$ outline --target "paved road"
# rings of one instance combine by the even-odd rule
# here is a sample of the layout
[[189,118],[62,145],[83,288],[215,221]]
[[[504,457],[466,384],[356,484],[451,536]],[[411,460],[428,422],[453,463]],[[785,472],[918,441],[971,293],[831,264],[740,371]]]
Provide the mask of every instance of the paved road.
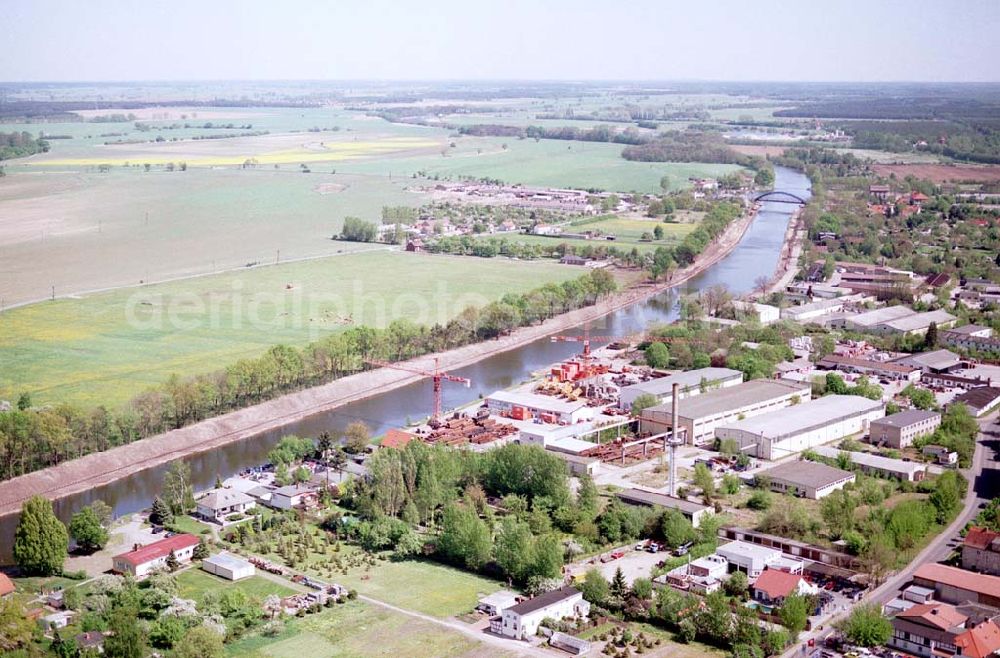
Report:
[[[897,597],[902,587],[910,581],[914,572],[923,564],[936,562],[946,559],[955,549],[961,529],[978,514],[981,505],[995,497],[1000,479],[1000,463],[995,458],[1000,447],[1000,427],[997,423],[997,413],[978,421],[980,429],[971,467],[960,471],[970,485],[967,490],[962,509],[953,522],[927,545],[904,569],[895,574],[880,586],[865,595],[864,601],[883,604]],[[783,658],[799,655],[801,651],[800,647],[811,638],[824,637],[835,623],[846,616],[846,612],[825,623],[823,629],[800,635],[800,641],[783,654]]]
[[994,433],[998,427],[994,424],[995,418],[992,414],[988,419],[979,420],[980,428],[971,468],[960,471],[970,484],[964,500],[963,508],[954,521],[943,531],[904,569],[867,595],[867,600],[883,604],[895,598],[902,587],[907,584],[916,570],[921,564],[937,562],[946,559],[955,549],[955,545],[959,539],[959,533],[978,513],[982,504],[990,500],[997,493],[992,481],[1000,465],[994,458],[993,443],[997,438],[986,432]]

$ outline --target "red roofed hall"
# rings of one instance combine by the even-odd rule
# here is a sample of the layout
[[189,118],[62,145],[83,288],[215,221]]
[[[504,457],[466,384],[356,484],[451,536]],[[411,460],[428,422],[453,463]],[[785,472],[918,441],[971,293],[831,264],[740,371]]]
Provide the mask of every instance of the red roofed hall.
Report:
[[970,602],[1000,608],[1000,577],[967,571],[959,568],[934,563],[920,565],[913,577],[913,584],[934,589],[936,599],[949,603],[958,604]]
[[15,587],[13,583],[7,575],[3,573],[0,573],[0,599],[14,593]]
[[173,552],[178,562],[182,564],[191,561],[194,549],[199,544],[199,537],[187,533],[175,535],[141,547],[137,546],[131,551],[113,557],[113,570],[122,574],[130,574],[138,579],[142,579],[159,569],[165,569],[169,555]]
[[396,429],[390,429],[385,434],[380,444],[383,448],[393,448],[402,449],[416,437],[408,432]]
[[959,635],[954,640],[954,645],[959,648],[959,655],[974,658],[987,658],[995,655],[1000,649],[1000,628],[991,620],[987,620]]
[[790,595],[799,591],[804,581],[800,575],[776,569],[767,568],[763,571],[753,584],[753,595],[755,600],[768,604],[778,604]]

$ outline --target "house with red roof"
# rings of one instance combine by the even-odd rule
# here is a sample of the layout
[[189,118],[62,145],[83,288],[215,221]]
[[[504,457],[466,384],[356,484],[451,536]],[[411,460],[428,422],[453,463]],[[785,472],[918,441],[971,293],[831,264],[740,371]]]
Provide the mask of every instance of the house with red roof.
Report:
[[987,620],[971,628],[964,633],[956,637],[954,643],[959,649],[958,655],[973,658],[988,658],[1000,655],[1000,628],[994,620]]
[[776,606],[781,605],[785,598],[793,594],[801,594],[805,595],[818,593],[817,588],[809,583],[800,574],[793,574],[783,570],[767,568],[758,577],[753,584],[752,591],[754,600],[767,605]]
[[963,569],[982,572],[995,575],[1000,575],[1000,533],[982,527],[970,527],[961,547],[961,563]]
[[133,550],[113,557],[113,571],[122,574],[130,574],[138,580],[144,579],[152,573],[158,570],[166,570],[169,556],[173,553],[178,563],[182,564],[189,563],[192,559],[194,550],[200,539],[194,535],[185,533],[171,536],[144,546],[134,545]]
[[934,658],[938,656],[957,656],[977,658],[988,658],[997,656],[1000,649],[1000,629],[996,622],[1000,610],[978,605],[964,605],[954,606],[938,601],[915,605],[899,613],[891,621],[894,630],[888,646],[915,656]]
[[411,441],[416,438],[413,434],[397,429],[390,429],[385,434],[380,444],[382,448],[392,448],[403,449]]
[[14,593],[16,588],[10,578],[5,573],[0,573],[0,598],[5,598]]

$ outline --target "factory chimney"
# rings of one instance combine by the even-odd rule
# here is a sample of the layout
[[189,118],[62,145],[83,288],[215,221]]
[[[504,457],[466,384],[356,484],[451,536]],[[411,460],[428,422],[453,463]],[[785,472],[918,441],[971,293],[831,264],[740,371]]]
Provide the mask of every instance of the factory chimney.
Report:
[[670,455],[668,489],[669,496],[676,497],[677,484],[676,486],[677,473],[676,458],[677,448],[680,443],[678,436],[679,432],[679,383],[674,383],[672,387],[672,406],[671,410],[672,416],[669,445],[670,449]]

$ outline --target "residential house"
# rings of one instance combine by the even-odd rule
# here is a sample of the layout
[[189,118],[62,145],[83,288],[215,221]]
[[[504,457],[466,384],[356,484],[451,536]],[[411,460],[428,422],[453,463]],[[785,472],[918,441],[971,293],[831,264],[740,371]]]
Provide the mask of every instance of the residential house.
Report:
[[196,514],[203,519],[223,524],[229,515],[245,513],[256,506],[256,500],[251,496],[236,489],[228,488],[219,488],[208,492],[196,500]]
[[765,605],[776,607],[780,606],[789,595],[796,594],[807,595],[819,593],[817,588],[806,581],[801,575],[775,569],[766,568],[753,583],[752,590],[753,599]]
[[107,636],[106,632],[96,631],[91,631],[78,634],[74,637],[74,641],[78,649],[82,652],[89,651],[92,653],[103,654],[104,641]]
[[935,658],[939,656],[966,656],[980,658],[995,656],[1000,649],[1000,629],[989,615],[1000,612],[996,610],[985,611],[975,606],[955,606],[939,602],[929,602],[916,605],[900,612],[892,619],[893,633],[888,643],[890,647],[923,658]]
[[167,568],[168,557],[173,554],[180,565],[191,561],[195,547],[199,544],[199,538],[194,535],[185,533],[172,536],[144,546],[135,545],[132,551],[113,556],[113,570],[120,574],[129,574],[138,580],[142,580],[155,571]]
[[319,496],[319,491],[317,487],[309,484],[294,484],[278,488],[272,492],[271,498],[269,503],[271,507],[278,509],[296,509],[309,507],[317,503]]
[[586,617],[590,610],[590,603],[583,599],[582,591],[570,586],[563,586],[503,610],[501,619],[491,621],[491,631],[516,639],[527,639],[535,635],[541,622],[547,618],[558,620],[569,618]]
[[962,568],[971,571],[982,572],[995,575],[1000,575],[1000,533],[981,527],[970,527],[964,539],[961,550],[961,562]]

